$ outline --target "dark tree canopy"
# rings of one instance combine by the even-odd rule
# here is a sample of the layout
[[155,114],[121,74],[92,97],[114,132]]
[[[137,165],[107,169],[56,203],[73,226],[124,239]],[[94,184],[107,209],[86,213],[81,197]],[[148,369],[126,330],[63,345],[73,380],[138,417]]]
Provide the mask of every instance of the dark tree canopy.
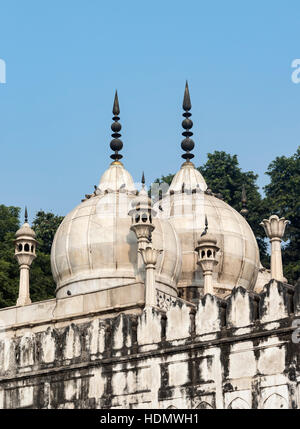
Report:
[[265,235],[263,229],[259,224],[266,214],[265,205],[257,184],[258,175],[251,171],[243,172],[239,165],[237,155],[231,155],[223,151],[215,151],[213,154],[209,153],[207,162],[202,166],[198,168],[205,179],[208,186],[214,193],[221,193],[225,201],[240,213],[242,206],[241,200],[242,198],[242,188],[245,187],[247,198],[247,207],[249,211],[247,216],[247,220],[252,228],[257,239],[260,250],[262,261],[267,264],[266,252],[267,247],[265,239]]
[[56,231],[63,219],[63,216],[57,216],[49,212],[47,213],[43,211],[37,212],[32,226],[36,234],[37,239],[39,244],[38,249],[45,254],[50,254],[51,250],[52,242]]
[[15,305],[18,291],[19,273],[18,265],[14,258],[14,245],[15,233],[19,227],[19,218],[20,208],[16,207],[7,207],[3,205],[0,205],[0,307],[3,307]]
[[55,233],[63,218],[62,216],[57,216],[49,212],[41,211],[37,212],[32,225],[36,233],[36,238],[38,242],[37,253],[37,259],[33,262],[30,275],[31,277],[30,283],[31,293],[31,299],[34,301],[44,300],[55,296],[55,284],[52,276],[50,259],[51,247]]
[[[241,199],[243,186],[245,187],[247,198],[247,207],[249,211],[247,219],[252,228],[257,239],[260,250],[262,262],[268,266],[267,249],[263,228],[259,224],[266,214],[265,206],[257,185],[257,180],[258,176],[252,171],[243,172],[239,166],[237,155],[231,155],[223,151],[216,151],[213,153],[209,153],[207,162],[202,166],[198,167],[208,186],[213,192],[222,194],[224,200],[239,212],[242,207]],[[173,173],[155,180],[159,183],[165,182],[169,185],[174,177]]]
[[[55,284],[52,277],[50,262],[50,256],[51,246],[55,232],[61,222],[63,217],[41,211],[36,214],[33,224],[33,227],[36,233],[38,242],[37,253],[37,258],[33,261],[30,272],[30,292],[32,301],[44,300],[55,296]],[[0,303],[0,307],[12,306],[15,305],[18,293],[19,277],[19,271],[17,262],[14,258],[14,245],[15,233],[20,226],[19,216],[20,212],[20,208],[16,207],[7,207],[0,204]],[[22,218],[21,223],[24,223]]]
[[[247,193],[247,207],[249,211],[247,219],[251,226],[258,241],[263,265],[268,266],[269,258],[263,229],[259,224],[262,219],[274,214],[285,217],[292,222],[287,228],[285,237],[286,241],[283,252],[284,273],[290,283],[294,284],[300,276],[300,146],[295,154],[290,157],[278,157],[270,164],[266,173],[270,179],[270,183],[264,188],[265,198],[261,196],[257,184],[257,175],[252,171],[242,171],[239,165],[237,156],[220,151],[216,151],[208,156],[207,162],[198,168],[204,177],[209,188],[215,193],[221,193],[225,201],[238,211],[242,208],[241,201],[242,189],[244,185]],[[32,225],[36,233],[38,242],[37,256],[32,265],[30,273],[30,291],[32,302],[55,297],[55,286],[52,276],[50,264],[50,255],[52,242],[56,231],[64,217],[40,211],[37,212]],[[14,245],[15,233],[20,226],[20,208],[0,205],[0,308],[15,305],[18,293],[19,277],[18,265],[14,257]],[[170,184],[174,176],[173,173],[160,178],[155,182]]]
[[295,154],[290,157],[281,156],[276,158],[269,166],[267,172],[270,178],[270,183],[264,188],[266,196],[266,206],[268,209],[268,215],[275,214],[286,217],[291,223],[287,226],[285,236],[286,244],[283,251],[284,272],[289,281],[293,283],[300,277],[300,145]]

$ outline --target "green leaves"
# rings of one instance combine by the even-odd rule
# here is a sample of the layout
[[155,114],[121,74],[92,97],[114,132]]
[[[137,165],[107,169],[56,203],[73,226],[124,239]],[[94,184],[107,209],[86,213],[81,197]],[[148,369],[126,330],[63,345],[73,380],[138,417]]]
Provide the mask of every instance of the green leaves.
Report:
[[18,265],[14,258],[14,236],[19,227],[19,218],[20,208],[16,207],[7,207],[3,205],[0,205],[0,307],[3,307],[15,305],[18,292],[19,274]]
[[33,262],[30,274],[30,288],[32,301],[38,301],[56,297],[55,296],[55,284],[52,276],[50,258],[51,248],[55,233],[63,218],[62,216],[57,216],[50,212],[38,211],[33,222],[33,228],[36,233],[36,238],[38,242],[37,253],[37,259]]
[[[264,189],[266,197],[263,198],[257,185],[257,175],[252,171],[242,171],[239,165],[237,156],[229,154],[223,151],[217,151],[208,154],[207,162],[198,168],[205,179],[209,188],[215,193],[221,193],[225,201],[239,212],[242,208],[241,199],[243,185],[245,186],[247,197],[247,208],[249,212],[247,219],[257,239],[260,251],[261,261],[264,266],[269,267],[269,259],[267,242],[264,231],[260,224],[263,218],[267,218],[272,214],[286,217],[292,223],[286,228],[285,243],[283,250],[284,273],[290,283],[295,283],[300,276],[300,145],[295,154],[290,157],[278,157],[270,164],[266,173],[270,177],[270,182]],[[157,182],[165,181],[170,184],[174,176],[170,174],[162,177]]]
[[237,155],[231,155],[223,151],[216,151],[213,153],[209,153],[207,163],[198,168],[205,179],[208,186],[214,193],[221,193],[225,201],[239,212],[242,207],[241,199],[243,186],[245,186],[247,197],[247,207],[249,211],[247,220],[252,228],[257,239],[261,254],[261,258],[265,264],[268,264],[267,251],[267,247],[263,230],[259,225],[266,212],[265,205],[258,188],[257,181],[258,176],[252,171],[243,172],[239,166]]
[[289,281],[293,284],[300,276],[300,145],[295,154],[290,157],[281,156],[276,158],[269,166],[267,172],[270,178],[270,183],[264,188],[266,196],[267,208],[268,215],[274,213],[281,217],[283,216],[291,222],[286,228],[285,239],[287,242],[284,247],[283,254],[284,272]]
[[[244,184],[247,195],[247,207],[249,211],[247,219],[253,230],[259,245],[263,265],[268,266],[269,258],[265,236],[263,229],[259,224],[263,219],[273,214],[286,217],[292,223],[286,227],[286,242],[283,248],[284,273],[290,283],[295,283],[300,276],[300,145],[295,154],[290,157],[282,156],[277,158],[270,164],[266,173],[270,179],[270,183],[264,188],[265,198],[261,196],[257,183],[258,176],[252,171],[242,171],[239,165],[237,156],[229,154],[223,151],[217,151],[208,154],[208,160],[204,165],[198,168],[205,179],[209,188],[215,193],[221,193],[225,201],[239,212],[242,207],[241,201],[242,189]],[[52,276],[50,264],[50,255],[52,242],[56,231],[63,218],[48,212],[40,211],[36,214],[33,225],[38,241],[37,256],[32,265],[30,273],[30,289],[32,301],[39,301],[55,297],[55,286]],[[14,257],[14,236],[20,225],[19,217],[21,208],[0,205],[0,307],[15,305],[18,293],[19,275],[18,265]],[[174,176],[173,173],[155,180],[159,183],[164,182],[170,184]]]
[[[55,284],[52,277],[50,262],[50,257],[51,247],[55,232],[61,222],[63,217],[41,211],[39,211],[34,219],[33,224],[38,240],[37,257],[33,262],[30,272],[30,292],[32,301],[39,301],[55,297]],[[15,233],[20,226],[19,216],[20,212],[20,208],[16,207],[7,207],[0,204],[0,307],[13,306],[16,302],[18,294],[19,280],[19,271],[17,262],[14,258],[14,243]]]
[[39,251],[45,254],[50,254],[51,250],[52,242],[56,231],[61,222],[62,222],[63,218],[62,216],[57,216],[49,212],[47,213],[43,211],[36,212],[35,218],[33,222],[33,228],[36,234],[36,237],[38,241],[39,245],[38,247]]

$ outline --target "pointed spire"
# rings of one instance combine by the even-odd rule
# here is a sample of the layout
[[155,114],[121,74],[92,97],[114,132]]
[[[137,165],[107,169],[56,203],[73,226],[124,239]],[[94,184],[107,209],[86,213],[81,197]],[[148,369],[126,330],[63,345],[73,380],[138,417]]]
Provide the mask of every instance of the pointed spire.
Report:
[[117,91],[116,89],[115,95],[113,107],[113,114],[116,116],[118,116],[120,113],[119,103]]
[[205,228],[201,235],[201,237],[207,234],[208,228],[208,221],[206,213],[205,215]]
[[193,134],[194,133],[189,130],[193,127],[193,123],[191,119],[189,119],[191,115],[189,112],[192,106],[191,103],[189,91],[188,83],[186,80],[186,84],[184,93],[183,104],[183,108],[186,112],[182,114],[185,119],[182,122],[182,126],[185,131],[181,134],[185,137],[184,139],[181,143],[181,148],[186,152],[181,156],[188,162],[195,156],[189,151],[193,150],[194,146],[194,141],[190,138]]
[[148,194],[145,188],[145,176],[143,171],[141,180],[142,186],[142,187],[140,191],[139,190],[139,195],[148,195]]
[[242,204],[242,208],[240,212],[242,215],[243,216],[246,218],[246,217],[249,212],[249,210],[247,208],[247,198],[245,186],[244,184],[242,187],[242,196],[241,200]]
[[184,91],[183,108],[184,110],[188,111],[192,108],[191,103],[189,91],[188,83],[186,80],[185,93]]
[[27,206],[25,206],[25,213],[24,217],[25,219],[25,223],[28,223],[28,215]]
[[111,128],[113,132],[112,134],[113,140],[111,140],[110,145],[111,148],[115,153],[110,156],[115,162],[120,160],[123,156],[118,153],[122,148],[124,143],[118,138],[122,135],[119,133],[121,129],[121,124],[118,122],[120,118],[118,115],[120,114],[119,102],[118,97],[117,91],[116,90],[115,95],[113,107],[113,115],[114,115],[112,119],[114,120],[113,125],[112,123]]

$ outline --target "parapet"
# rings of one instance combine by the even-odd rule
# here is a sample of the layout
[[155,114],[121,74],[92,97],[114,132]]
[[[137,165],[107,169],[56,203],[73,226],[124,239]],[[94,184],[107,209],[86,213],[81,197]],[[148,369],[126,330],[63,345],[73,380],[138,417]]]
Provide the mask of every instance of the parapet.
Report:
[[83,327],[88,330],[91,341],[89,348],[91,352],[97,348],[95,344],[103,344],[100,348],[104,351],[108,347],[110,355],[114,354],[113,350],[118,350],[122,354],[126,348],[126,355],[133,346],[135,350],[146,351],[155,350],[163,344],[169,346],[212,341],[218,341],[226,338],[244,335],[256,335],[262,332],[281,328],[286,329],[289,325],[291,317],[300,316],[300,286],[295,287],[271,280],[260,294],[250,292],[241,287],[234,288],[225,301],[208,293],[195,305],[170,296],[167,307],[160,299],[157,307],[148,307],[142,310],[143,305],[142,300],[131,312],[129,307],[123,309],[110,306],[97,312],[96,306],[87,313],[85,307],[92,298],[89,294],[58,300],[53,300],[37,303],[22,307],[23,315],[18,314],[19,307],[0,310],[1,329],[0,336],[6,338],[33,335],[37,334],[46,335],[51,331],[51,337],[56,337],[53,333],[62,330],[68,332],[73,332],[72,343],[75,335]]

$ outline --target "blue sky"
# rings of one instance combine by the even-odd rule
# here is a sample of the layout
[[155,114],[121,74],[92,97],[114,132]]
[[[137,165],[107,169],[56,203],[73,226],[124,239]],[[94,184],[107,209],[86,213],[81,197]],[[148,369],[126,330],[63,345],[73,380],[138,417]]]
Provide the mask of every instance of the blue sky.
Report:
[[148,184],[157,177],[179,170],[181,163],[181,108],[185,79],[189,81],[192,103],[196,166],[205,162],[207,152],[222,150],[238,155],[243,170],[253,170],[259,174],[259,186],[265,185],[269,179],[264,174],[268,165],[276,156],[293,154],[300,143],[300,84],[291,83],[292,61],[300,56],[299,31],[300,5],[299,0],[279,1],[274,0],[254,1],[183,1],[166,0],[138,1],[64,0],[40,1],[2,0],[0,15],[0,56],[7,64],[7,84],[0,84],[0,142],[1,148],[0,203],[21,206],[28,205],[31,216],[40,208],[64,215],[79,203],[84,194],[91,192],[110,162],[110,131],[114,90],[118,89],[121,113],[124,165],[138,182],[144,169]]

